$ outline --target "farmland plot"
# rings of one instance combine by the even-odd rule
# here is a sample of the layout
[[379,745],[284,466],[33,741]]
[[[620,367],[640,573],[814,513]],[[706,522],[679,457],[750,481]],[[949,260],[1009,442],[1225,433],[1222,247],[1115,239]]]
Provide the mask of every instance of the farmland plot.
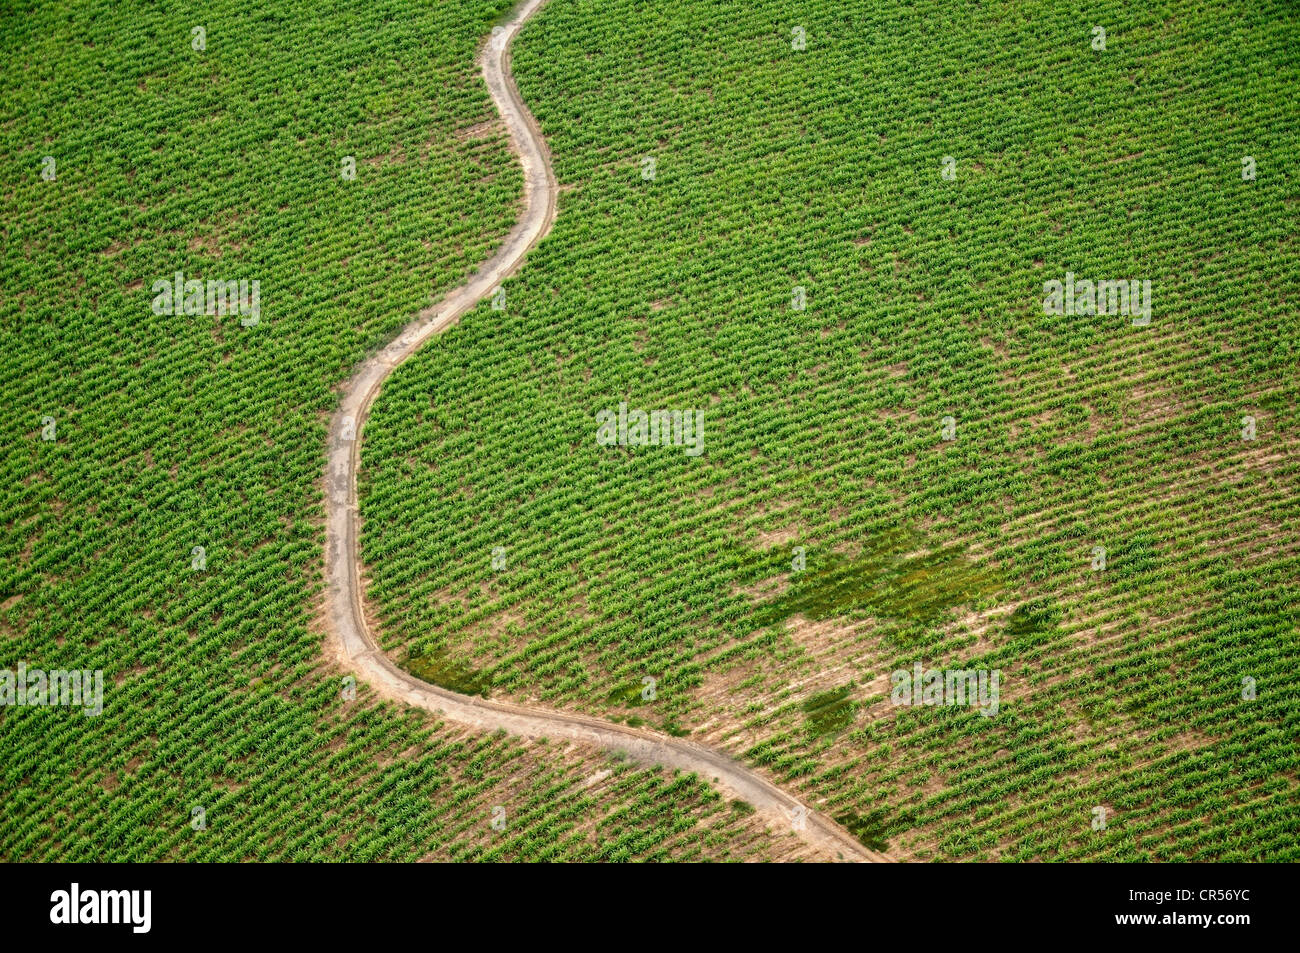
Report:
[[[837,817],[863,840],[916,858],[1296,860],[1300,718],[1291,681],[1300,662],[1297,512],[1296,152],[1297,25],[1285,4],[1098,6],[1084,20],[1066,4],[751,4],[724,8],[692,1],[647,15],[632,3],[555,3],[522,36],[513,59],[520,88],[546,133],[564,189],[556,228],[502,293],[394,374],[374,408],[362,454],[363,553],[387,649],[425,677],[500,697],[597,713],[723,746]],[[930,671],[985,673],[980,704],[928,693]],[[635,438],[664,409],[704,421],[689,440]]]
[[[475,49],[509,4],[458,0],[434,5],[399,1],[258,9],[228,2],[141,8],[103,3],[37,5],[5,14],[0,165],[3,220],[0,375],[0,671],[23,678],[23,692],[0,705],[0,856],[7,860],[795,859],[814,856],[785,833],[776,836],[693,777],[634,767],[595,750],[473,733],[377,700],[324,655],[317,621],[322,554],[320,466],[334,387],[360,359],[485,257],[511,224],[522,180],[473,65]],[[26,677],[35,670],[99,672],[102,711],[51,705]]]

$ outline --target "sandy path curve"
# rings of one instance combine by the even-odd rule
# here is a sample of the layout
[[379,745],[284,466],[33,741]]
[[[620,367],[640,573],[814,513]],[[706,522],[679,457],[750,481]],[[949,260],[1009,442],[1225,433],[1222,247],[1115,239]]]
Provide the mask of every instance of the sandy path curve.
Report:
[[449,720],[488,731],[500,729],[527,738],[566,739],[623,752],[642,763],[659,764],[694,772],[730,797],[743,799],[755,807],[776,829],[789,828],[833,858],[880,861],[889,859],[866,849],[844,829],[804,805],[728,755],[688,741],[576,714],[531,708],[462,695],[425,682],[398,668],[378,647],[365,619],[359,554],[357,488],[360,438],[364,422],[385,378],[427,339],[452,325],[520,266],[528,250],[549,232],[555,218],[558,189],[548,152],[535,119],[523,104],[510,71],[509,44],[524,24],[547,0],[525,0],[506,25],[494,29],[478,60],[493,102],[506,123],[511,143],[522,164],[525,184],[524,211],[500,248],[466,283],[417,316],[394,341],[364,363],[343,387],[340,405],[330,424],[326,472],[326,627],[342,664],[383,696],[434,711]]

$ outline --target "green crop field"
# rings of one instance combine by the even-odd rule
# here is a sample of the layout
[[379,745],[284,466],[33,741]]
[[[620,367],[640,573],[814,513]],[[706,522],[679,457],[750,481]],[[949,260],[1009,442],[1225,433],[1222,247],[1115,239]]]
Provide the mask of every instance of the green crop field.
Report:
[[[1293,678],[1300,665],[1297,174],[1300,27],[1287,3],[1101,3],[1085,13],[1061,2],[781,5],[686,2],[647,16],[631,2],[552,2],[525,31],[513,55],[516,78],[550,145],[562,191],[556,228],[507,286],[504,313],[487,303],[393,374],[376,405],[362,450],[363,551],[387,649],[417,672],[446,673],[498,697],[632,721],[724,748],[898,857],[932,859],[1300,860],[1300,711]],[[891,705],[891,672],[923,667],[999,671],[997,712]],[[628,408],[703,411],[703,448],[601,445],[597,414]],[[1150,281],[1149,313],[1048,313],[1045,284],[1067,278]]]
[[[440,292],[462,280],[510,228],[522,178],[474,65],[475,48],[509,6],[505,0],[456,0],[433,5],[400,0],[254,11],[234,2],[140,6],[100,2],[9,5],[0,28],[7,66],[0,87],[0,167],[3,220],[0,375],[0,668],[103,670],[103,714],[11,703],[0,708],[0,860],[487,859],[731,859],[800,857],[803,846],[732,809],[698,779],[623,763],[598,750],[475,734],[345,685],[317,626],[322,556],[320,479],[327,415],[350,368]],[[153,283],[185,278],[260,281],[260,317],[155,314]]]
[[[406,672],[468,697],[620,725],[620,738],[657,736],[669,751],[724,751],[718,774],[763,779],[891,860],[1300,861],[1300,254],[1300,20],[1289,0],[1076,5],[1053,0],[753,3],[549,0],[512,41],[509,69],[548,146],[559,193],[555,225],[500,288],[390,373],[363,427],[357,490],[365,616],[378,646]],[[837,858],[771,805],[738,797],[718,777],[647,762],[580,734],[517,738],[358,679],[328,629],[326,436],[351,373],[495,254],[525,207],[525,175],[475,59],[515,0],[127,4],[25,1],[0,13],[0,335],[0,861],[823,861]],[[14,672],[102,672],[102,713],[19,697]]]

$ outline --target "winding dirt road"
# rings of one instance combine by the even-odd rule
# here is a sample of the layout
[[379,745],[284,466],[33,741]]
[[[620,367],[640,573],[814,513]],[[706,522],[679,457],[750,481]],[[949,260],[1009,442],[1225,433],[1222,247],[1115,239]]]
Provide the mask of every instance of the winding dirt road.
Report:
[[375,688],[379,695],[437,712],[449,720],[488,731],[500,730],[530,738],[568,739],[626,753],[635,760],[693,771],[730,797],[746,800],[777,829],[792,829],[815,847],[847,860],[885,861],[889,858],[866,849],[844,829],[799,802],[728,755],[687,741],[575,714],[529,708],[462,695],[425,682],[398,668],[379,648],[367,624],[364,608],[358,541],[357,479],[360,436],[367,416],[385,378],[427,340],[453,324],[518,268],[530,248],[549,232],[555,217],[558,190],[547,149],[535,120],[523,104],[510,71],[509,43],[546,0],[525,0],[505,26],[495,28],[480,56],[481,70],[491,96],[508,129],[510,141],[524,168],[524,211],[498,251],[465,284],[416,317],[393,342],[365,362],[343,388],[340,405],[331,422],[326,472],[326,625],[343,665]]

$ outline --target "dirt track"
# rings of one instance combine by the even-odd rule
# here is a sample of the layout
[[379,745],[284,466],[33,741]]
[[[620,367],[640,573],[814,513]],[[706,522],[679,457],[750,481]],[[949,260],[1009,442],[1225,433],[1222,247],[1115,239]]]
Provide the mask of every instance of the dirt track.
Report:
[[687,741],[575,714],[535,709],[466,696],[427,683],[401,670],[379,650],[367,624],[363,606],[358,540],[357,476],[363,424],[385,378],[427,339],[452,325],[520,266],[528,250],[549,232],[555,218],[558,189],[546,147],[537,124],[521,100],[510,71],[509,42],[546,0],[525,0],[505,26],[494,29],[478,59],[493,102],[506,123],[511,143],[523,166],[525,186],[523,212],[498,251],[466,283],[417,316],[394,341],[364,363],[343,387],[340,405],[330,424],[326,472],[326,626],[342,663],[383,696],[437,712],[449,720],[485,730],[502,730],[525,737],[570,740],[624,752],[636,760],[692,771],[730,797],[749,801],[775,829],[791,829],[829,856],[852,860],[884,861],[889,859],[866,849],[845,830],[801,803],[728,755]]

